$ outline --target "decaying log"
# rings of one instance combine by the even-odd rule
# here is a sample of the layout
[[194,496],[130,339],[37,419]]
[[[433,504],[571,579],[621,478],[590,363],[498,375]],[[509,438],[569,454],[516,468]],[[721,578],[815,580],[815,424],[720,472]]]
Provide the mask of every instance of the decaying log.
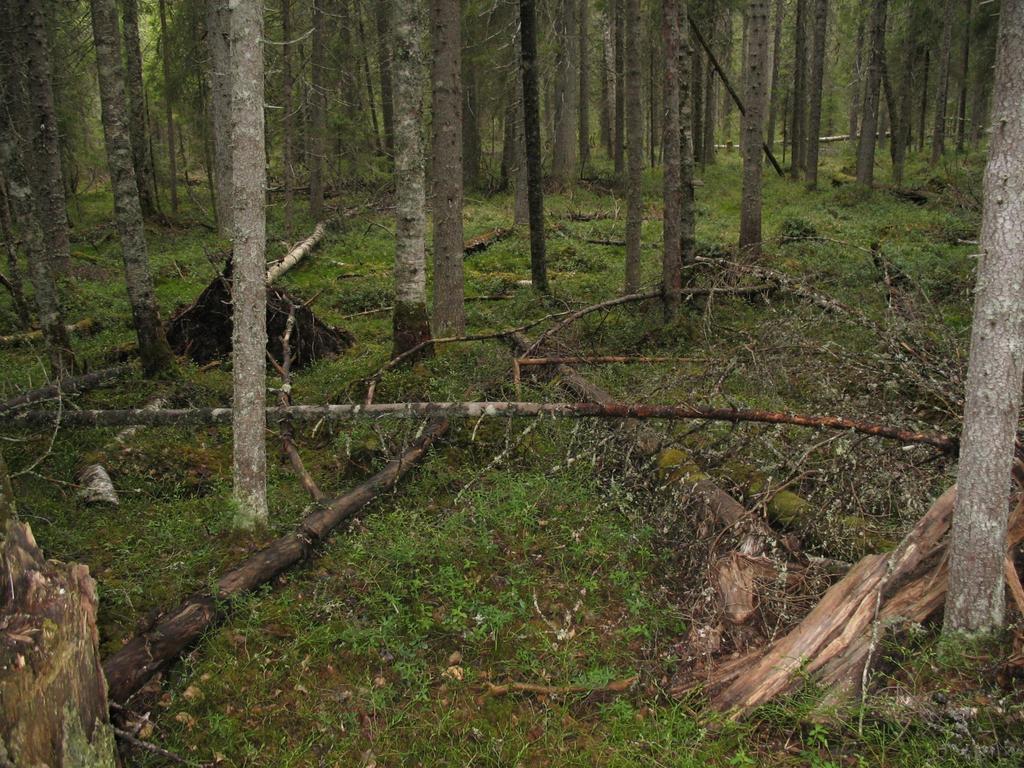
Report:
[[109,725],[106,687],[99,659],[96,623],[97,600],[95,583],[84,565],[46,561],[27,524],[10,521],[7,525],[0,570],[0,706],[0,765],[75,768],[113,768],[116,764],[114,737]]
[[280,261],[267,270],[267,284],[270,285],[304,259],[311,253],[323,238],[326,230],[326,222],[321,221],[316,226],[310,236],[291,249]]
[[495,243],[504,239],[511,234],[512,230],[499,227],[472,238],[465,241],[463,253],[464,257],[481,252],[485,250]]
[[79,473],[78,482],[81,486],[77,494],[86,504],[107,504],[115,506],[119,505],[119,499],[108,472],[101,464],[95,463],[87,466]]
[[[866,677],[879,633],[875,628],[899,620],[923,623],[943,607],[946,588],[945,536],[950,527],[956,492],[955,485],[940,496],[892,553],[867,555],[826,592],[818,604],[798,626],[766,650],[723,665],[706,682],[713,706],[738,716],[780,694],[792,690],[809,673],[829,690],[834,699],[859,689]],[[1024,538],[1024,503],[1018,503],[1010,519],[1009,547],[1013,547]],[[680,694],[688,685],[675,690]]]
[[[39,329],[0,336],[0,346],[14,346],[43,340],[43,332]],[[91,318],[85,318],[75,323],[66,325],[65,329],[69,334],[80,333],[88,333],[98,328],[98,322]]]
[[[505,401],[425,402],[305,405],[266,408],[268,423],[287,418],[301,421],[397,418],[419,418],[437,416],[452,418],[483,418],[487,417],[524,418],[560,417],[566,418],[697,420],[729,422],[753,422],[850,431],[909,444],[928,445],[950,453],[957,448],[957,440],[944,434],[911,430],[839,416],[808,415],[750,409],[722,408],[683,405],[633,404],[614,402],[547,403]],[[231,421],[231,408],[164,409],[157,410],[137,409],[87,410],[64,412],[60,420],[63,426],[111,427],[133,424],[152,426],[223,424]],[[31,426],[53,422],[54,414],[47,411],[28,411],[14,414],[0,414],[0,423]]]
[[170,663],[224,615],[225,605],[232,598],[269,581],[289,567],[310,556],[317,544],[384,492],[392,488],[422,457],[431,445],[449,427],[446,420],[431,423],[409,449],[379,472],[346,494],[322,505],[306,516],[296,531],[279,538],[218,579],[213,593],[206,592],[193,596],[158,622],[154,628],[134,638],[105,661],[104,666],[112,702],[124,703],[154,675]]
[[9,399],[0,406],[0,415],[8,413],[19,407],[72,394],[81,393],[100,386],[121,376],[129,370],[128,365],[119,365],[71,378],[67,378],[23,393]]

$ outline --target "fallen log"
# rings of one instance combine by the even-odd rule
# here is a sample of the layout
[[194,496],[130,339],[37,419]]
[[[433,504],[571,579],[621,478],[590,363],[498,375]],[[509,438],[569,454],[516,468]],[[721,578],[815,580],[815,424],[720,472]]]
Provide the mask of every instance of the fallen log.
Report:
[[23,393],[9,399],[0,406],[0,415],[8,413],[14,409],[23,406],[72,394],[82,393],[120,377],[130,369],[127,365],[119,365],[71,378],[62,379],[58,381]]
[[[266,408],[268,423],[288,418],[303,421],[397,418],[404,419],[443,416],[449,418],[483,418],[487,417],[526,418],[559,417],[568,418],[697,420],[764,423],[850,431],[909,444],[929,445],[950,453],[958,447],[958,440],[940,433],[916,431],[839,416],[806,415],[750,409],[609,402],[547,403],[504,401],[457,401],[353,404],[299,405]],[[81,410],[62,413],[62,426],[108,427],[129,425],[170,426],[220,424],[230,423],[232,411],[228,406],[218,408]],[[30,411],[14,414],[0,414],[0,422],[18,426],[35,426],[52,423],[55,414],[48,411]]]
[[0,709],[0,766],[62,766],[66,768],[113,768],[116,764],[114,740],[109,722],[106,689],[99,658],[96,616],[98,599],[93,579],[85,565],[60,563],[45,559],[27,524],[8,521],[0,565]]
[[326,221],[320,221],[316,226],[310,236],[290,250],[279,262],[268,269],[266,277],[267,284],[270,285],[304,259],[311,253],[323,238],[326,230]]
[[472,238],[465,241],[463,253],[464,257],[481,252],[485,250],[495,243],[504,239],[511,234],[512,230],[499,227]]
[[439,420],[431,423],[408,450],[375,475],[344,495],[322,505],[306,516],[296,531],[280,538],[252,555],[217,581],[213,592],[200,593],[188,599],[172,612],[163,617],[151,630],[137,636],[105,660],[104,667],[111,701],[122,705],[154,675],[169,664],[223,616],[230,599],[269,581],[291,566],[311,556],[317,544],[384,492],[392,488],[422,457],[434,441],[448,429],[447,421]]
[[[0,336],[0,346],[15,346],[43,340],[43,333],[41,329],[34,329],[36,330],[25,331],[13,334]],[[91,318],[85,318],[81,320],[65,326],[66,332],[70,334],[79,333],[87,333],[98,328],[98,322]]]
[[639,675],[634,675],[627,678],[616,680],[604,685],[597,685],[573,684],[557,686],[530,683],[516,682],[501,684],[487,683],[487,695],[493,697],[506,695],[512,693],[525,693],[544,696],[555,696],[575,694],[623,693],[627,691],[639,681]]

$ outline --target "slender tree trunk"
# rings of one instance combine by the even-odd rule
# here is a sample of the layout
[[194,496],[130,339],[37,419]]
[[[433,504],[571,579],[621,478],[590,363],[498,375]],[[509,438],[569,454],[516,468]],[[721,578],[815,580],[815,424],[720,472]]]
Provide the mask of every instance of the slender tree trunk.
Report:
[[652,169],[656,166],[657,153],[658,111],[657,105],[656,68],[656,49],[652,38],[648,46],[648,80],[647,84],[648,100],[648,143],[649,165]]
[[422,123],[422,73],[424,64],[419,43],[423,26],[422,13],[418,3],[394,2],[392,11],[393,16],[395,127],[396,242],[395,247],[395,306],[393,318],[393,351],[396,356],[431,338],[426,301],[425,211],[425,170],[420,131]]
[[323,10],[323,4],[327,0],[312,0],[312,38],[310,68],[311,72],[311,92],[309,98],[310,111],[309,162],[309,214],[315,220],[319,220],[323,212],[324,178],[324,167],[326,155],[326,94],[324,82],[325,61],[324,38],[326,20]]
[[99,81],[103,130],[115,207],[115,218],[121,241],[126,284],[144,372],[150,376],[159,374],[173,366],[174,358],[167,342],[154,293],[148,258],[143,220],[133,162],[132,148],[128,128],[129,120],[125,94],[124,73],[119,43],[116,0],[90,0],[94,43]]
[[[705,57],[706,61],[704,91],[703,150],[702,164],[715,163],[715,145],[716,107],[717,102],[716,75],[709,57]],[[713,50],[715,46],[715,25],[711,24],[708,31],[712,34],[708,37],[708,45]],[[715,5],[713,1],[709,8],[709,18],[714,18]]]
[[771,75],[769,91],[769,102],[768,125],[766,135],[766,139],[769,149],[774,152],[777,115],[779,106],[779,72],[781,57],[782,33],[784,17],[784,7],[783,0],[775,0],[773,43],[771,57]]
[[528,175],[528,193],[531,257],[531,272],[533,287],[540,292],[548,292],[545,247],[542,162],[540,131],[539,96],[537,70],[537,37],[535,0],[519,0],[521,35],[525,144]]
[[[720,37],[721,41],[721,55],[719,60],[725,72],[734,82],[733,63],[734,34],[733,11],[731,7],[726,6],[722,11],[719,18],[722,33]],[[723,88],[719,91],[720,104],[718,110],[720,121],[720,128],[727,143],[731,140],[731,120],[733,104],[727,89]]]
[[394,150],[394,120],[392,79],[391,68],[392,56],[391,51],[392,47],[389,28],[390,4],[394,0],[377,0],[373,3],[375,10],[375,22],[377,34],[377,56],[381,95],[384,132],[385,151],[389,156],[393,156]]
[[230,13],[227,0],[207,0],[207,44],[210,61],[208,76],[210,96],[210,115],[213,144],[213,162],[216,192],[216,215],[219,232],[222,236],[233,237],[233,178],[231,136],[232,67],[231,52]]
[[614,75],[615,117],[614,172],[617,179],[622,179],[624,172],[625,116],[624,110],[625,106],[624,38],[625,34],[624,9],[624,0],[610,0],[614,5],[615,18],[614,23],[615,34],[614,57],[615,70]]
[[266,166],[264,112],[263,0],[231,0],[230,13],[232,98],[231,103],[232,198],[234,223],[232,301],[233,335],[232,373],[233,377],[233,475],[237,525],[246,528],[264,524],[267,520],[265,422],[266,400],[266,239],[265,224]]
[[479,123],[479,114],[477,78],[475,63],[471,61],[462,61],[464,77],[462,92],[462,109],[461,113],[462,125],[463,181],[465,187],[472,189],[480,186],[481,164],[481,137]]
[[926,48],[924,52],[922,68],[922,75],[921,96],[919,116],[918,149],[919,152],[923,151],[925,142],[925,130],[928,100],[928,84],[930,65],[930,50]]
[[514,154],[515,162],[514,225],[519,226],[530,222],[529,187],[529,177],[524,116],[524,100],[522,66],[522,43],[521,32],[518,25],[514,34],[514,60],[512,66],[515,103],[515,126],[514,131],[515,149]]
[[930,165],[934,166],[939,162],[945,150],[947,104],[949,87],[953,18],[953,0],[944,0],[942,14],[943,22],[938,61],[939,67],[935,99],[934,122]]
[[849,89],[849,141],[856,146],[858,140],[859,118],[863,92],[863,52],[865,32],[865,23],[862,17],[858,24],[855,47],[854,70]]
[[375,154],[380,154],[384,150],[380,124],[378,118],[375,93],[373,85],[373,81],[368,52],[368,42],[363,21],[362,6],[355,7],[355,13],[357,21],[357,29],[361,63],[366,85],[368,110],[370,114]]
[[762,150],[764,115],[767,98],[766,87],[768,76],[768,32],[770,17],[768,0],[748,0],[746,15],[749,32],[748,66],[745,75],[746,90],[744,95],[745,113],[743,119],[742,147],[743,165],[742,202],[739,247],[759,257],[761,250],[762,169]]
[[590,87],[589,0],[577,0],[579,24],[577,39],[579,63],[578,106],[578,157],[580,176],[585,176],[587,168],[590,162]]
[[[7,255],[9,284],[16,315],[18,319],[19,327],[27,331],[31,325],[31,315],[29,307],[24,295],[23,284],[18,258],[17,238],[14,228],[9,202],[8,183],[3,171],[4,166],[0,165],[0,236],[4,238]],[[0,124],[1,131],[4,125]]]
[[155,187],[152,168],[149,162],[145,95],[138,21],[138,0],[122,0],[123,35],[126,69],[126,78],[125,82],[129,108],[129,127],[131,139],[133,164],[139,189],[139,197],[143,215],[147,217],[156,215]]
[[791,161],[790,174],[792,179],[798,179],[804,166],[805,134],[806,121],[805,110],[807,97],[806,88],[806,9],[808,0],[796,0],[796,15],[794,29],[794,72],[791,116],[792,126],[790,131],[791,149]]
[[613,146],[614,142],[613,130],[614,120],[613,112],[615,101],[614,57],[614,39],[610,16],[606,10],[604,29],[602,33],[602,57],[603,72],[601,94],[600,137],[609,158],[613,158],[614,150]]
[[639,0],[625,0],[625,11],[626,121],[628,159],[626,233],[625,294],[638,292],[640,285],[642,206],[642,186],[643,158],[640,56],[642,21]]
[[966,10],[966,23],[963,30],[959,90],[956,150],[959,154],[965,151],[967,105],[967,90],[970,60],[970,41],[972,32],[973,14],[973,0],[965,0]]
[[166,10],[166,0],[159,0],[160,38],[160,44],[164,85],[164,99],[166,130],[166,144],[167,148],[170,197],[172,213],[178,214],[177,174],[176,161],[175,128],[173,113],[170,61],[171,56],[167,29]]
[[282,66],[282,89],[283,93],[282,104],[282,143],[284,172],[283,177],[284,189],[284,224],[286,235],[290,240],[293,233],[293,215],[295,176],[294,135],[294,114],[292,60],[292,38],[293,32],[291,10],[291,0],[281,0],[281,18],[283,41],[281,48]]
[[677,0],[678,6],[679,46],[678,69],[679,96],[680,194],[680,264],[684,266],[692,264],[695,257],[696,242],[695,235],[696,218],[694,173],[693,124],[692,76],[691,63],[693,59],[692,51],[695,47],[688,23],[688,0]]
[[691,43],[691,111],[693,154],[694,162],[702,162],[704,154],[704,127],[703,123],[704,109],[704,59],[699,46]]
[[814,0],[813,49],[811,63],[810,90],[810,105],[806,151],[806,179],[808,187],[814,190],[817,186],[819,141],[821,127],[822,91],[824,76],[828,9],[828,0]]
[[459,0],[431,0],[431,25],[433,49],[432,68],[433,212],[434,266],[434,293],[433,322],[435,334],[441,336],[460,336],[465,330],[463,260],[463,234],[462,211],[463,201],[462,174],[461,13]]
[[883,87],[888,111],[891,117],[891,140],[890,151],[893,167],[892,173],[894,185],[902,186],[911,108],[909,77],[913,57],[904,52],[903,57],[907,62],[898,91],[892,81],[892,75],[887,64],[887,58],[883,57],[882,75]]
[[53,91],[52,66],[49,43],[50,13],[56,7],[43,0],[21,0],[20,23],[24,25],[24,35],[27,45],[26,57],[28,66],[29,97],[32,116],[31,133],[34,158],[29,167],[35,203],[41,214],[39,221],[43,236],[44,252],[58,274],[70,269],[70,251],[58,124]]
[[869,59],[863,109],[863,115],[858,144],[857,161],[857,182],[868,187],[873,185],[874,161],[879,109],[882,59],[884,51],[887,0],[874,0],[870,22]]
[[664,160],[663,183],[663,237],[664,241],[662,271],[663,312],[666,320],[672,320],[679,311],[681,280],[681,224],[682,190],[680,172],[679,62],[680,40],[679,10],[677,0],[663,0],[662,24],[664,59],[664,93],[663,156]]
[[1008,496],[1020,404],[1024,347],[1024,188],[1024,0],[1002,0],[1000,15],[988,164],[986,170],[979,261],[957,484],[958,488],[950,542],[949,586],[944,623],[945,632],[986,632],[1002,626],[1004,615],[1004,559],[1006,551]]

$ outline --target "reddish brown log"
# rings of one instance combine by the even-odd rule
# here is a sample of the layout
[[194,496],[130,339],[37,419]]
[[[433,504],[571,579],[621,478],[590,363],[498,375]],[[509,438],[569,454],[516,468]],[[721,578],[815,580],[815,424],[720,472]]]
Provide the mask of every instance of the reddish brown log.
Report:
[[420,460],[434,440],[447,430],[447,420],[434,421],[411,448],[361,485],[310,513],[295,532],[282,537],[251,556],[218,580],[214,593],[203,593],[190,598],[160,621],[155,627],[129,641],[123,648],[106,659],[104,666],[112,701],[123,704],[154,675],[174,660],[224,615],[225,605],[232,598],[267,582],[286,569],[311,555],[315,546],[383,492],[393,487]]

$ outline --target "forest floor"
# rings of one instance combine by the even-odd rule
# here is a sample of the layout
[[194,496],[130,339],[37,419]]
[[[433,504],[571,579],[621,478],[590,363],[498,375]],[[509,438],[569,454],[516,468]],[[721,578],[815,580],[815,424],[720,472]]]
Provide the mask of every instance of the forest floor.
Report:
[[[611,424],[575,420],[494,421],[458,423],[406,480],[322,549],[319,557],[232,605],[228,620],[210,632],[134,707],[152,721],[141,734],[192,761],[229,766],[368,765],[618,766],[889,765],[893,766],[1020,765],[1024,751],[1024,699],[1014,668],[1012,635],[969,651],[942,643],[930,627],[886,638],[886,660],[864,700],[825,715],[812,685],[735,723],[706,710],[699,691],[675,700],[665,692],[685,664],[687,638],[709,615],[708,561],[722,538],[700,506],[662,488],[658,471]],[[582,319],[556,338],[566,353],[682,357],[684,362],[582,366],[581,372],[625,401],[727,405],[845,416],[955,433],[966,355],[976,244],[983,156],[951,157],[934,173],[912,160],[906,185],[926,193],[926,202],[831,182],[850,165],[843,148],[832,148],[825,158],[820,191],[766,174],[764,264],[856,309],[830,312],[786,290],[688,300],[678,321],[665,325],[657,302],[629,304]],[[270,438],[269,530],[241,537],[231,529],[229,429],[142,429],[117,449],[106,448],[115,430],[65,429],[10,434],[3,445],[21,510],[49,557],[86,563],[99,583],[102,650],[108,654],[165,611],[300,519],[309,500]],[[788,523],[807,551],[848,561],[898,538],[954,478],[955,464],[932,449],[839,432],[750,424],[657,424],[692,454],[702,469],[748,505]],[[294,373],[295,403],[357,402],[390,353],[390,313],[357,314],[392,304],[393,219],[384,194],[362,189],[331,201],[345,209],[316,253],[280,281],[325,320],[356,335],[352,349]],[[467,302],[469,332],[492,331],[615,296],[623,289],[624,248],[588,242],[623,238],[625,200],[597,181],[546,198],[551,296],[545,299],[518,282],[529,278],[529,236],[521,230],[466,258],[466,296],[504,299]],[[97,369],[133,339],[108,194],[81,195],[73,207],[73,271],[66,285],[68,322],[92,317],[99,329],[74,340],[79,357]],[[444,345],[434,357],[383,376],[375,400],[515,400],[508,344],[500,340]],[[297,441],[308,468],[330,497],[377,471],[415,435],[418,423],[358,421],[301,429]],[[191,300],[217,274],[226,244],[202,226],[150,227],[151,258],[164,317]],[[226,404],[232,389],[229,369],[184,364],[176,381],[130,379],[64,402],[63,407],[135,407],[160,394],[177,406]],[[738,157],[723,153],[697,190],[699,255],[749,264],[735,248],[740,198]],[[640,683],[620,694],[488,695],[487,682],[601,685],[635,675]],[[653,287],[660,277],[660,176],[647,177],[642,284]],[[0,349],[4,398],[45,378],[41,348]],[[121,497],[120,507],[87,506],[75,497],[77,470],[102,458]],[[466,239],[512,223],[509,195],[468,196]],[[692,270],[694,285],[746,285],[762,282],[719,263]],[[521,400],[566,401],[557,383],[524,374]],[[783,631],[807,609],[814,595],[773,612],[770,634]],[[284,252],[281,206],[271,209],[271,256]],[[9,296],[2,296],[0,322],[14,328]],[[291,240],[306,236],[314,222],[298,219]],[[159,765],[164,758],[133,752],[137,765]],[[750,466],[767,476],[767,486],[748,483]],[[600,212],[614,218],[580,221],[569,214]]]

